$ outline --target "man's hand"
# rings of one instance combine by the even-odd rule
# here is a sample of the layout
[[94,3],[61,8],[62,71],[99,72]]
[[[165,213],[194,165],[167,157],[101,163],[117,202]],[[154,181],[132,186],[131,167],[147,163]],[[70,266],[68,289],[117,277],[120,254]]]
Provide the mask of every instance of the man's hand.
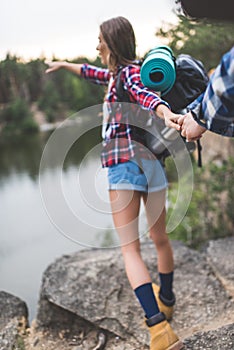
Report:
[[202,135],[207,129],[198,124],[194,119],[191,112],[188,112],[188,113],[182,116],[178,119],[178,123],[181,127],[181,136],[185,137],[187,141],[194,141],[202,137]]

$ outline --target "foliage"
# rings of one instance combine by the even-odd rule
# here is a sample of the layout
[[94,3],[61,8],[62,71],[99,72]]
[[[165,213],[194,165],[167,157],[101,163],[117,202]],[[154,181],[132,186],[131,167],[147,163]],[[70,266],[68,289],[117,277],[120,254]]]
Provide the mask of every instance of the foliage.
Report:
[[[233,184],[234,162],[234,158],[230,158],[226,161],[224,161],[220,164],[211,163],[204,168],[199,168],[194,164],[194,189],[191,201],[186,215],[181,223],[171,235],[171,238],[179,239],[192,246],[198,246],[207,240],[233,235],[234,225],[234,214],[233,210],[234,194]],[[177,183],[173,183],[171,188],[169,191],[169,209],[168,214],[170,215],[177,196]]]
[[23,99],[19,98],[17,98],[17,99],[10,103],[5,109],[1,111],[0,115],[0,119],[1,123],[3,126],[3,132],[8,133],[12,131],[17,130],[21,132],[34,132],[38,130],[38,127],[36,123],[33,118],[32,114],[27,103]]
[[[55,73],[48,75],[45,74],[46,66],[44,60],[40,59],[33,60],[29,62],[24,62],[19,58],[8,54],[4,60],[0,62],[0,106],[1,115],[0,119],[1,127],[9,132],[19,128],[21,130],[35,130],[31,116],[26,120],[24,116],[29,113],[25,111],[16,112],[15,107],[22,108],[22,101],[24,101],[24,108],[30,109],[31,104],[36,102],[41,110],[45,113],[48,122],[53,122],[59,119],[64,119],[72,111],[73,113],[90,106],[98,104],[102,102],[104,92],[103,87],[92,84],[84,80],[65,70],[61,70]],[[89,62],[86,58],[80,58],[73,61],[76,62],[86,62],[100,65],[100,60],[98,59]],[[15,121],[17,118],[22,119],[21,123]],[[9,116],[12,111],[13,116]],[[21,105],[18,104],[21,99]]]
[[17,340],[16,344],[13,348],[13,350],[25,350],[25,346],[23,338],[21,336],[17,336]]
[[43,93],[43,90],[45,81],[45,77],[44,73],[46,68],[46,66],[42,60],[38,59],[26,63],[25,65],[27,70],[27,73],[25,77],[26,85],[27,85],[30,96],[30,102],[33,102],[38,100]]
[[47,119],[48,122],[54,122],[57,118],[58,113],[60,104],[60,99],[59,94],[53,81],[49,80],[47,80],[43,88],[41,97],[38,101],[38,106],[41,110],[45,112]]
[[22,98],[29,103],[37,100],[40,95],[42,91],[43,81],[43,77],[42,73],[45,69],[45,65],[39,59],[31,62],[27,63],[22,62],[19,58],[15,56],[11,56],[8,54],[5,60],[0,63],[0,103],[8,103],[18,98]]
[[166,24],[156,32],[156,35],[166,42],[172,49],[176,57],[180,53],[187,53],[202,61],[207,69],[209,70],[217,65],[222,55],[229,50],[233,46],[234,28],[234,23],[226,23],[202,21],[193,21],[183,16],[179,16],[179,23],[175,25],[171,24]]

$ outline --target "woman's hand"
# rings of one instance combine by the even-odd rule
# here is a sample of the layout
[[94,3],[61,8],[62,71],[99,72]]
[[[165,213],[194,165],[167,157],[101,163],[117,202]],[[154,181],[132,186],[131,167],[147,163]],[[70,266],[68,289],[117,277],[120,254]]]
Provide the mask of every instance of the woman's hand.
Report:
[[165,123],[165,125],[171,128],[173,128],[180,132],[181,128],[178,122],[178,121],[181,116],[180,114],[176,114],[171,111],[168,107],[163,104],[159,104],[157,107],[156,112],[159,117],[164,119]]
[[72,63],[65,61],[54,61],[50,62],[46,62],[46,64],[50,67],[44,72],[48,73],[56,71],[62,68],[63,68],[69,71],[78,75],[82,74],[81,73],[81,68],[83,64],[73,63]]
[[168,127],[176,129],[178,131],[182,130],[180,125],[178,122],[178,121],[181,116],[180,114],[176,114],[170,111],[164,114],[165,125]]
[[66,64],[66,62],[62,61],[53,61],[49,62],[44,62],[50,67],[44,72],[48,73],[59,70],[59,69],[64,68],[65,68]]

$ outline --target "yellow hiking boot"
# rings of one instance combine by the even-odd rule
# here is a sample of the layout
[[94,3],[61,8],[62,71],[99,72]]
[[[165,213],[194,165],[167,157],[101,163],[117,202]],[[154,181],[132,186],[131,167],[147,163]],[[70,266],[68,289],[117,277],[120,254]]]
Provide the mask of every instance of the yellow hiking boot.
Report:
[[150,334],[150,350],[179,350],[183,348],[184,346],[172,329],[169,323],[166,321],[164,313],[160,313],[146,320],[146,324],[148,325]]
[[157,301],[160,312],[162,312],[165,314],[167,321],[170,321],[172,318],[174,310],[175,298],[175,297],[170,301],[163,298],[159,295],[160,289],[160,287],[154,283],[152,283],[153,290]]

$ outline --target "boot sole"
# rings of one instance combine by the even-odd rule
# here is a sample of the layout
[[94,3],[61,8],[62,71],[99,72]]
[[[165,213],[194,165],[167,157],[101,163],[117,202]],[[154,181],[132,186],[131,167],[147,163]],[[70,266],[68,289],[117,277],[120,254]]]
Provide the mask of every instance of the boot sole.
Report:
[[169,350],[180,350],[184,348],[184,344],[180,341],[177,342],[168,348],[166,349]]

